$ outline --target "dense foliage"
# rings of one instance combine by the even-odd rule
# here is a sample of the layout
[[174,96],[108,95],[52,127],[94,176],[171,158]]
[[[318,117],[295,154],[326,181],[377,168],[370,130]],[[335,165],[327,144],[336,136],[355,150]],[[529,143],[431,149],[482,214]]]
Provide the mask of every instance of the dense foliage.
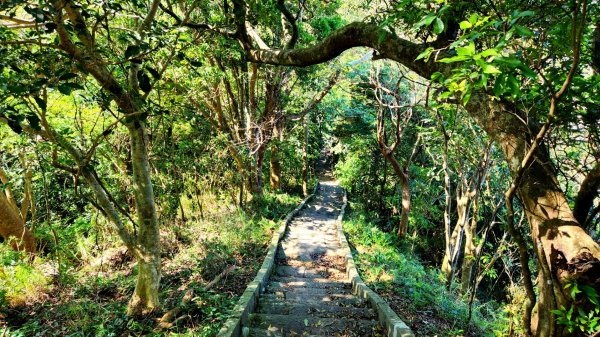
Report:
[[[387,298],[419,335],[588,336],[600,330],[599,282],[600,180],[600,8],[596,0],[546,1],[252,1],[140,1],[9,0],[0,2],[0,231],[0,317],[3,333],[17,336],[214,335],[260,262],[273,227],[315,183],[315,165],[322,153],[331,153],[337,179],[349,191],[353,211],[346,227],[364,278]],[[189,291],[196,293],[192,301],[181,301]],[[180,306],[177,317],[162,316]]]

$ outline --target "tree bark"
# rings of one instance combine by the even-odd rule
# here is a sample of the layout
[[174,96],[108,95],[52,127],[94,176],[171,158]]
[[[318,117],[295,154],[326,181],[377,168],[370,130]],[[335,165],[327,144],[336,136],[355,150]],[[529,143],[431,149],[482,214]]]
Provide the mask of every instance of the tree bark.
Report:
[[283,137],[283,124],[282,118],[277,118],[275,125],[273,129],[273,140],[271,141],[270,172],[270,187],[272,191],[279,190],[281,187],[281,168],[280,147]]
[[256,154],[256,164],[254,168],[254,176],[253,193],[257,196],[263,196],[263,167],[265,152],[267,144],[263,142],[259,147]]
[[6,241],[10,241],[11,246],[16,250],[23,250],[30,253],[36,253],[36,248],[35,238],[33,235],[25,226],[25,222],[21,216],[13,206],[11,205],[9,200],[4,191],[0,191],[0,234]]
[[135,239],[137,244],[134,253],[138,262],[138,276],[134,294],[128,305],[127,311],[129,315],[144,315],[159,307],[158,291],[161,277],[160,238],[158,220],[156,214],[153,189],[150,177],[150,167],[148,155],[147,139],[144,121],[136,120],[127,125],[130,137],[133,175],[133,183],[137,214],[139,230]]
[[305,197],[309,195],[308,186],[308,173],[309,169],[308,156],[308,147],[309,125],[309,115],[307,114],[304,121],[304,139],[302,161],[303,161],[302,178],[302,184],[303,194]]
[[402,191],[401,206],[401,217],[397,233],[400,237],[404,237],[407,233],[408,228],[409,216],[411,205],[410,182],[408,176],[408,172],[403,171],[399,176],[400,180],[400,184]]
[[599,191],[598,190],[600,186],[600,162],[598,162],[590,172],[586,176],[582,182],[576,198],[573,210],[574,216],[581,225],[587,225],[588,215],[593,205],[594,198],[598,195]]

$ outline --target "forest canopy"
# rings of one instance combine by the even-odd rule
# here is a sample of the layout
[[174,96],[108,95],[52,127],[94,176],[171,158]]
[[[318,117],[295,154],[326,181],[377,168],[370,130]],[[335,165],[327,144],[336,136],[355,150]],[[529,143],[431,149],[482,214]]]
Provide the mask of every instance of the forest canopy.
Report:
[[[34,335],[37,325],[76,317],[75,312],[83,312],[82,327],[67,325],[66,330],[85,330],[84,335],[151,333],[167,326],[179,333],[214,335],[257,270],[274,227],[317,182],[316,163],[326,154],[351,201],[348,237],[396,256],[411,256],[404,267],[412,282],[423,283],[422,267],[435,274],[431,281],[457,301],[456,318],[436,308],[435,319],[458,322],[459,333],[440,323],[446,335],[589,336],[600,330],[600,247],[597,242],[600,223],[600,7],[596,0],[544,1],[295,1],[195,0],[40,1],[0,0],[0,185],[0,319],[7,334]],[[431,300],[417,306],[405,279],[385,284],[386,293],[406,298],[402,313],[414,329],[420,329],[418,310],[437,306],[433,287],[414,286]],[[184,289],[195,289],[197,302],[181,324],[168,318],[159,329],[154,322],[168,313]],[[359,267],[365,277],[386,264],[366,258]],[[383,233],[385,243],[361,235],[360,228],[367,225]],[[59,311],[58,316],[24,319],[27,308],[39,312]],[[95,315],[102,320],[102,332],[93,324]],[[73,306],[79,299],[87,303],[82,310]],[[501,313],[485,314],[486,305]],[[209,291],[222,277],[229,280]]]

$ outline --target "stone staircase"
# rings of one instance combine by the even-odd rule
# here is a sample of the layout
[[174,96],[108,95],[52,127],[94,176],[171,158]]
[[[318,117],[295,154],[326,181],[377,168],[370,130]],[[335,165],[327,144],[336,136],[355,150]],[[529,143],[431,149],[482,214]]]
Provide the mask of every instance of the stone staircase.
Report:
[[333,181],[322,181],[315,196],[298,214],[289,225],[287,233],[278,248],[274,272],[259,296],[256,311],[249,315],[246,325],[242,329],[242,336],[249,337],[335,336],[342,337],[366,337],[385,336],[385,331],[379,324],[376,313],[365,299],[359,298],[352,293],[352,286],[346,272],[344,256],[337,235],[336,220],[343,202],[343,190]]

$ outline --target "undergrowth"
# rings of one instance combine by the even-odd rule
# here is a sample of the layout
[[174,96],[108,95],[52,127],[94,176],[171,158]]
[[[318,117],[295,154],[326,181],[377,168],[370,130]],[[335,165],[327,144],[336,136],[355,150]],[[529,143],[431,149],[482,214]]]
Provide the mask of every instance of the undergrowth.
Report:
[[344,230],[348,236],[359,271],[364,281],[374,290],[384,297],[392,307],[411,328],[417,336],[502,336],[502,327],[507,324],[503,312],[496,302],[474,303],[472,320],[467,323],[468,311],[468,304],[456,294],[447,290],[438,270],[423,266],[418,257],[411,253],[408,245],[403,245],[397,236],[383,231],[371,222],[361,212],[353,211],[352,207],[344,223]]
[[[207,337],[216,335],[248,283],[255,275],[262,261],[273,232],[281,219],[299,203],[301,197],[267,193],[263,198],[249,203],[245,211],[222,202],[201,217],[190,209],[186,209],[189,221],[184,222],[179,218],[172,223],[163,225],[161,236],[163,262],[160,298],[162,302],[162,309],[144,318],[132,318],[125,315],[127,303],[133,291],[137,269],[132,257],[100,217],[83,216],[74,221],[71,229],[58,238],[58,244],[46,249],[51,252],[38,256],[32,264],[23,254],[13,252],[9,247],[1,244],[0,287],[0,336],[22,337],[39,336],[97,337],[122,336],[194,336]],[[182,309],[171,328],[157,329],[157,320],[168,310],[179,305],[184,292],[193,288],[194,297]],[[232,266],[236,267],[210,289],[205,289],[206,285],[224,270]],[[77,254],[62,254],[61,244]],[[73,250],[71,245],[77,245],[79,249]]]

